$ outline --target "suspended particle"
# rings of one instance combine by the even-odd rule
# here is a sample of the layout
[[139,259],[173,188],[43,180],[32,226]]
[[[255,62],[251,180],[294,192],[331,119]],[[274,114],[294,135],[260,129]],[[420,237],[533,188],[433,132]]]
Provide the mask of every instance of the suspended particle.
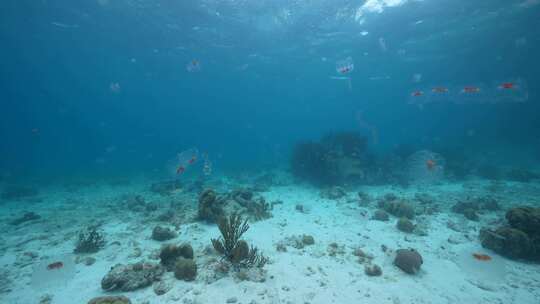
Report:
[[195,59],[192,59],[186,66],[186,70],[189,72],[198,72],[201,70],[201,66],[199,61]]
[[203,174],[206,176],[210,176],[212,173],[212,164],[208,157],[208,155],[209,154],[205,153],[203,155]]
[[116,94],[120,93],[121,89],[121,87],[119,83],[117,82],[112,82],[114,83],[110,83],[109,88],[109,89],[112,93]]
[[354,69],[354,63],[351,57],[347,57],[347,58],[340,60],[336,62],[336,71],[340,74],[345,75],[351,73]]
[[387,47],[386,42],[384,38],[380,37],[378,40],[379,48],[380,48],[382,52],[386,52],[387,51]]

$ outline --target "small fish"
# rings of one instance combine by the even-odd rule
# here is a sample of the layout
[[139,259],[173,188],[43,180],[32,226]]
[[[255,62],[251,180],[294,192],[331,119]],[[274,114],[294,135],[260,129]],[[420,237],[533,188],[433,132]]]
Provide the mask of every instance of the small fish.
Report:
[[433,89],[432,87],[432,92],[435,93],[448,93],[448,88],[442,87],[434,87]]
[[62,268],[64,266],[63,262],[59,261],[52,263],[48,265],[47,266],[47,270],[54,270]]
[[498,87],[501,89],[512,89],[516,88],[516,85],[514,83],[510,82],[505,82],[507,83],[503,83]]
[[436,162],[434,160],[430,159],[429,158],[426,162],[426,166],[429,171],[430,169],[430,171],[434,169],[436,165]]
[[415,91],[411,93],[411,96],[416,97],[422,96],[424,93],[423,91]]
[[478,93],[480,92],[480,88],[472,86],[467,86],[462,89],[462,93]]
[[196,156],[193,156],[188,162],[188,164],[193,164],[196,160]]
[[480,261],[489,261],[493,259],[488,255],[486,254],[474,253],[472,254],[474,258]]

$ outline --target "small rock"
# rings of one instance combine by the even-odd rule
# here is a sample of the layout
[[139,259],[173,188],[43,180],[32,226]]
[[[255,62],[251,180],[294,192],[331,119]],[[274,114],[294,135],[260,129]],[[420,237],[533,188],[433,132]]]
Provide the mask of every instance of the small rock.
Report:
[[371,219],[373,220],[382,221],[388,221],[389,219],[389,215],[383,210],[378,209],[378,210],[375,211]]
[[93,265],[96,261],[97,260],[93,257],[87,257],[83,259],[83,264],[87,266],[89,266]]
[[131,291],[151,285],[154,281],[158,281],[165,270],[161,266],[150,263],[145,263],[141,262],[127,265],[118,264],[111,268],[111,269],[101,281],[101,288],[107,291],[117,290],[124,291]]
[[53,299],[53,295],[49,294],[46,294],[40,297],[40,299],[39,304],[51,304]]
[[414,230],[415,226],[411,221],[406,218],[403,217],[398,220],[396,225],[397,229],[403,232],[410,233],[412,233]]
[[237,303],[238,299],[235,297],[231,297],[227,299],[226,302],[227,303]]
[[196,279],[197,273],[197,265],[194,260],[190,259],[183,258],[179,258],[176,262],[174,272],[175,277],[180,280],[188,281],[192,281]]
[[313,236],[309,235],[303,235],[302,238],[302,243],[305,245],[313,245],[315,242]]
[[169,283],[163,280],[157,282],[153,285],[153,289],[156,295],[162,295],[166,293],[172,288],[172,284]]
[[124,296],[103,296],[101,297],[97,297],[92,299],[87,303],[90,304],[131,304],[131,303],[130,299]]
[[366,266],[365,264],[364,270],[365,274],[369,276],[378,276],[382,275],[382,270],[379,265],[373,264],[367,264]]
[[169,240],[176,237],[177,235],[176,233],[168,228],[164,228],[160,226],[157,226],[153,229],[151,238],[157,241],[164,241]]

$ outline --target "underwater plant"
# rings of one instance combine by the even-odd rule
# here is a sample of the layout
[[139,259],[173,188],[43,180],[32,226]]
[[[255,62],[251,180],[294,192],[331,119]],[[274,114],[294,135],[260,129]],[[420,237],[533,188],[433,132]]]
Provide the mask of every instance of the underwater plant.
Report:
[[222,217],[217,224],[222,236],[217,239],[211,239],[212,245],[217,252],[223,255],[223,258],[232,263],[233,265],[248,268],[254,267],[261,268],[267,263],[268,259],[253,246],[249,247],[246,241],[240,240],[241,236],[249,229],[249,225],[247,219],[243,220],[241,216],[233,212],[229,217]]
[[86,229],[79,232],[78,239],[75,246],[74,253],[93,253],[97,252],[104,247],[105,243],[105,239],[103,234],[98,231],[96,227],[87,227]]

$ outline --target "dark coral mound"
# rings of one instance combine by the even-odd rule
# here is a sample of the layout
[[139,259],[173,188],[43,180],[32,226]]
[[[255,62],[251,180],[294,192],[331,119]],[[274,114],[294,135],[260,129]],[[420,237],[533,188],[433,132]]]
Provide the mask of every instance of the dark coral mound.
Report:
[[349,181],[360,180],[364,178],[365,171],[367,144],[367,139],[359,134],[352,132],[340,132],[327,135],[317,142],[305,142],[297,144],[293,151],[291,162],[291,170],[294,175],[299,178],[319,186],[325,186],[334,185]]
[[423,264],[423,260],[421,255],[417,251],[413,249],[398,249],[396,252],[396,256],[394,260],[394,265],[396,266],[405,272],[409,274],[415,274],[419,271],[422,264]]
[[505,215],[509,225],[495,228],[483,228],[480,233],[480,238],[483,247],[490,249],[502,255],[512,259],[522,259],[534,261],[540,261],[540,208],[526,207],[518,207],[509,210]]

